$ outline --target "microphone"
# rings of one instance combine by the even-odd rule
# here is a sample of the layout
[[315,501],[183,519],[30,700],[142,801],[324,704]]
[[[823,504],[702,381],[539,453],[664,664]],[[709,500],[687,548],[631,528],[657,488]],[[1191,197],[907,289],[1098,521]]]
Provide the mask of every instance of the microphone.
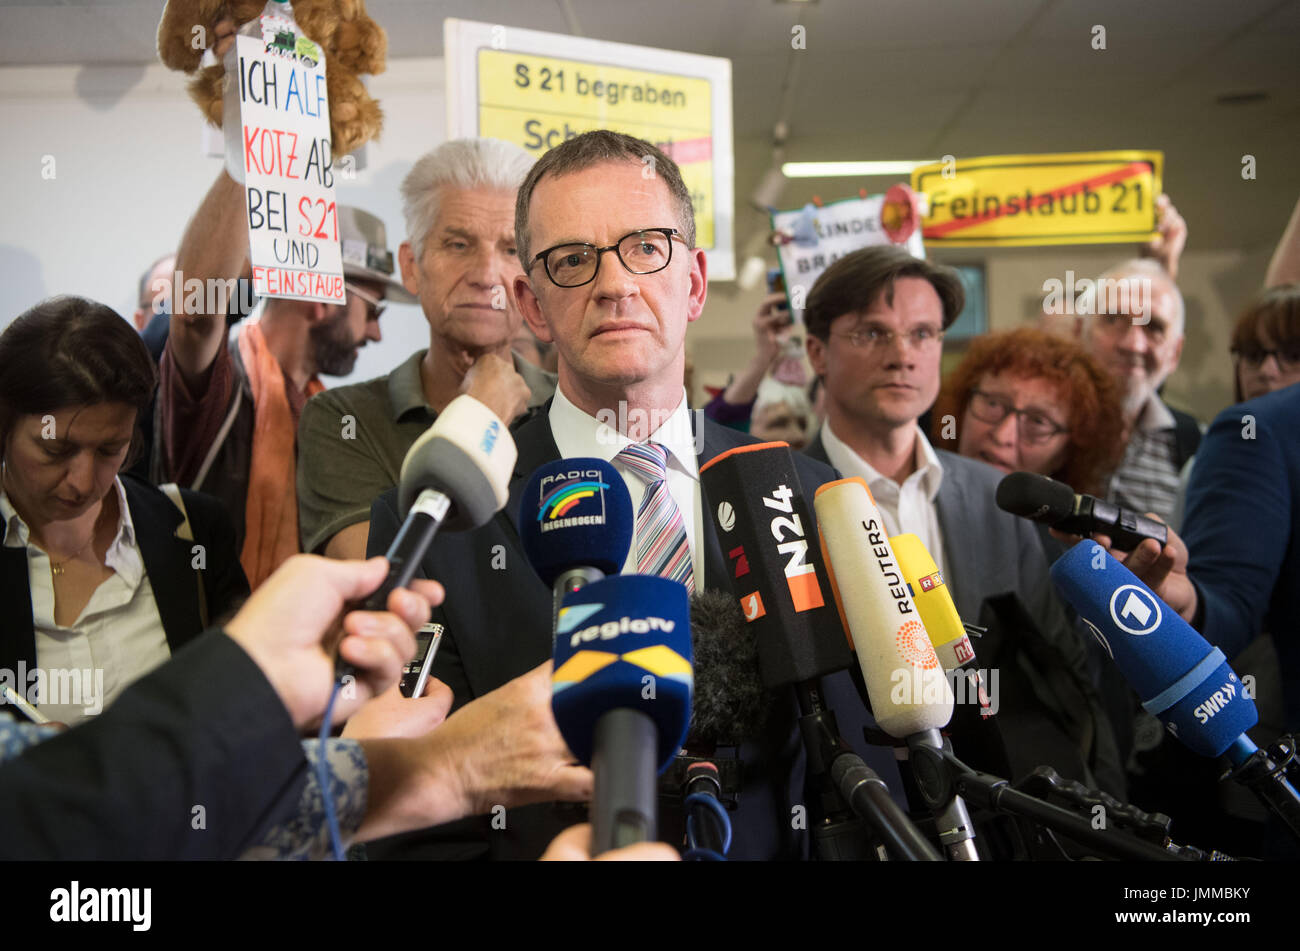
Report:
[[944,670],[958,669],[975,662],[975,652],[965,627],[956,609],[941,572],[919,537],[911,533],[903,533],[890,538],[889,542],[914,603]]
[[945,726],[953,713],[952,692],[924,624],[908,590],[880,516],[865,481],[854,478],[826,483],[817,490],[814,501],[827,563],[849,635],[855,647],[873,712],[882,730],[897,738]]
[[1010,473],[1001,480],[996,491],[996,505],[1008,513],[1046,524],[1064,532],[1086,536],[1096,533],[1105,534],[1111,538],[1114,548],[1129,552],[1147,538],[1154,539],[1163,547],[1167,542],[1168,532],[1166,524],[1089,495],[1076,494],[1070,486],[1039,474],[1021,471]]
[[684,585],[667,579],[640,575],[620,575],[593,582],[567,596],[559,614],[554,656],[552,708],[559,730],[576,758],[594,771],[592,855],[657,837],[656,776],[671,762],[684,739],[690,716],[693,683],[688,598]]
[[850,647],[833,608],[827,605],[822,582],[827,577],[817,544],[808,544],[814,526],[802,493],[790,448],[784,442],[737,446],[700,466],[700,479],[718,529],[720,543],[729,563],[731,584],[756,642],[762,684],[768,688],[807,681],[847,668],[851,662]]
[[[363,601],[363,610],[384,611],[391,590],[408,585],[440,527],[459,532],[484,525],[507,502],[509,481],[517,458],[517,449],[507,428],[488,407],[465,393],[452,400],[433,423],[410,447],[400,469],[399,509],[405,520],[386,553],[390,568],[383,584]],[[340,659],[336,663],[336,679],[357,675],[352,665]]]
[[1237,778],[1251,786],[1272,810],[1300,836],[1300,796],[1285,778],[1285,769],[1275,768],[1245,733],[1258,722],[1257,709],[1220,649],[1212,646],[1140,580],[1098,544],[1084,540],[1060,557],[1050,570],[1054,583],[1087,624],[1142,700],[1143,707],[1163,722],[1170,733],[1196,754],[1212,757],[1226,756],[1237,768]]
[[[880,727],[891,736],[905,740],[910,750],[922,747],[941,752],[944,744],[939,730],[952,719],[954,703],[952,690],[918,609],[909,591],[881,518],[866,484],[860,477],[826,483],[817,489],[814,501],[832,587],[854,644],[873,712]],[[934,816],[941,841],[952,859],[977,861],[972,821],[961,799],[943,776],[917,776],[918,787]]]
[[889,797],[883,783],[841,739],[834,715],[822,700],[820,677],[849,667],[852,648],[834,608],[827,604],[822,578],[829,582],[820,546],[808,543],[815,530],[788,444],[775,442],[741,446],[723,453],[701,466],[701,480],[723,550],[730,563],[729,581],[756,642],[761,684],[768,688],[793,684],[801,713],[799,723],[807,754],[808,772],[817,787],[820,815],[811,828],[820,858],[860,858],[860,825],[852,814],[867,819],[894,854],[907,859],[938,860],[937,853]]
[[611,463],[597,458],[575,458],[549,462],[535,470],[522,492],[518,522],[520,537],[526,557],[542,581],[553,588],[552,637],[565,595],[606,577],[619,575],[627,558],[633,535],[632,503],[624,480]]

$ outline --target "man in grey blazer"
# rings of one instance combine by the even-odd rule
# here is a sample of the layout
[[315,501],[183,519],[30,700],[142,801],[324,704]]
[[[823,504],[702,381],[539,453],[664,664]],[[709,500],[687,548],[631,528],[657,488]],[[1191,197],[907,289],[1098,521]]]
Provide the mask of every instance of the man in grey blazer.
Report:
[[[1001,473],[990,465],[932,448],[916,421],[938,397],[942,337],[964,305],[964,291],[956,270],[915,258],[902,248],[876,245],[841,257],[820,277],[810,292],[805,313],[808,355],[814,371],[825,380],[826,421],[805,453],[836,468],[845,477],[861,477],[868,485],[891,535],[909,531],[920,538],[937,563],[964,621],[981,622],[987,599],[1016,594],[1042,639],[1024,637],[1023,625],[1001,619],[1007,635],[996,634],[996,657],[1033,657],[1036,675],[1029,678],[1038,701],[1010,697],[1025,714],[1018,724],[1004,718],[1004,734],[1042,726],[1031,712],[1054,712],[1100,786],[1122,796],[1123,778],[1113,735],[1088,677],[1085,646],[1051,585],[1046,555],[1034,525],[998,509],[993,498]],[[975,645],[982,667],[995,654],[995,646],[987,641]]]

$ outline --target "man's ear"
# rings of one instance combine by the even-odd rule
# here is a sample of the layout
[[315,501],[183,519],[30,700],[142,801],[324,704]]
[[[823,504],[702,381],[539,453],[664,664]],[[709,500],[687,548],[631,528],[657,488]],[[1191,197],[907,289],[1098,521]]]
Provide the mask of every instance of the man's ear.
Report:
[[1177,368],[1179,364],[1186,336],[1178,337],[1172,364],[1170,368],[1171,375]]
[[[315,325],[325,322],[329,317],[334,306],[319,302],[307,302],[307,307],[304,313],[305,318],[308,325]],[[347,308],[345,303],[342,307]]]
[[413,247],[409,241],[403,241],[399,247],[399,261],[403,286],[412,294],[419,296],[419,273]]
[[806,353],[815,375],[825,377],[825,353],[826,345],[824,341],[811,334],[806,334]]
[[529,328],[538,339],[545,343],[555,342],[542,313],[539,300],[534,293],[526,276],[520,275],[514,279],[513,289],[518,306],[525,322]]
[[688,307],[687,316],[688,322],[693,322],[701,316],[707,295],[707,261],[705,253],[702,249],[696,248],[691,251],[692,259],[692,265],[690,275],[690,291],[688,297]]

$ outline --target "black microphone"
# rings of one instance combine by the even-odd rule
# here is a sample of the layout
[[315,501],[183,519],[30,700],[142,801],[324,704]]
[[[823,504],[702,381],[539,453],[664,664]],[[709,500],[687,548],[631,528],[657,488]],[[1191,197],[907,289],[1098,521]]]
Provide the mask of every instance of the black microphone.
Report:
[[[394,589],[408,585],[440,527],[459,532],[483,525],[506,504],[508,485],[518,453],[508,429],[490,409],[469,395],[460,395],[445,407],[431,427],[416,440],[404,458],[400,472],[399,505],[405,520],[386,553],[390,568],[384,582],[362,602],[362,610],[386,611],[388,596]],[[357,676],[357,670],[340,657],[336,662],[336,680]]]
[[1063,532],[1086,536],[1096,533],[1110,536],[1114,548],[1129,552],[1146,539],[1153,539],[1163,547],[1167,543],[1168,531],[1166,524],[1089,495],[1075,493],[1070,486],[1039,474],[1021,471],[1010,473],[1001,480],[996,491],[996,505],[1008,513],[1046,524]]

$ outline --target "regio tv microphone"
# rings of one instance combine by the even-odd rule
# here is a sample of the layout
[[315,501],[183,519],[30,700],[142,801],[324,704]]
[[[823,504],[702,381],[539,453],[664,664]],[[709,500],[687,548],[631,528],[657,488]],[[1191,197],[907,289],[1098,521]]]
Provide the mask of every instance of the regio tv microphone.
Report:
[[596,581],[568,595],[560,612],[554,650],[552,708],[558,728],[575,757],[593,770],[592,855],[657,837],[657,775],[673,760],[685,737],[690,718],[693,681],[688,596],[684,585],[666,578],[624,574]]
[[1021,471],[1010,473],[1001,480],[996,490],[996,504],[1006,512],[1044,524],[1066,533],[1081,535],[1103,534],[1109,537],[1114,548],[1123,551],[1130,551],[1146,539],[1153,539],[1163,547],[1167,543],[1168,531],[1164,523],[1086,494],[1077,494],[1070,486],[1039,474]]
[[1050,570],[1054,583],[1084,621],[1140,697],[1144,708],[1159,719],[1170,733],[1193,752],[1208,757],[1225,756],[1239,771],[1238,780],[1251,788],[1300,836],[1300,798],[1285,777],[1285,770],[1273,766],[1245,733],[1258,722],[1257,708],[1220,649],[1211,645],[1130,570],[1097,543],[1084,539],[1060,557]]
[[[818,488],[814,500],[822,544],[834,594],[858,657],[873,714],[882,730],[913,748],[920,746],[942,752],[944,745],[940,730],[951,721],[955,704],[952,690],[894,552],[883,521],[864,479],[852,478],[827,483]],[[951,859],[977,860],[973,824],[964,803],[941,782],[930,786],[918,775],[918,785],[935,819],[941,841]]]
[[956,609],[941,572],[920,538],[913,533],[901,533],[888,539],[901,573],[943,668],[949,672],[975,662],[975,652],[965,627]]
[[[398,502],[404,521],[385,555],[390,567],[384,582],[364,601],[363,610],[387,611],[387,598],[394,589],[408,585],[440,527],[459,532],[482,526],[504,506],[518,451],[507,428],[489,408],[466,393],[452,400],[429,428],[413,444],[402,462]],[[336,663],[336,677],[357,676],[356,669],[341,659]]]
[[520,539],[527,559],[543,582],[553,589],[552,635],[564,596],[592,582],[620,573],[628,555],[633,535],[632,503],[624,480],[612,464],[602,459],[581,457],[546,463],[532,473],[521,495],[518,519]]
[[803,496],[792,454],[787,444],[780,442],[744,445],[721,454],[700,467],[701,485],[728,565],[729,581],[756,642],[762,683],[768,688],[807,681],[845,669],[852,663],[849,645],[825,587],[827,576],[817,543],[815,525]]

